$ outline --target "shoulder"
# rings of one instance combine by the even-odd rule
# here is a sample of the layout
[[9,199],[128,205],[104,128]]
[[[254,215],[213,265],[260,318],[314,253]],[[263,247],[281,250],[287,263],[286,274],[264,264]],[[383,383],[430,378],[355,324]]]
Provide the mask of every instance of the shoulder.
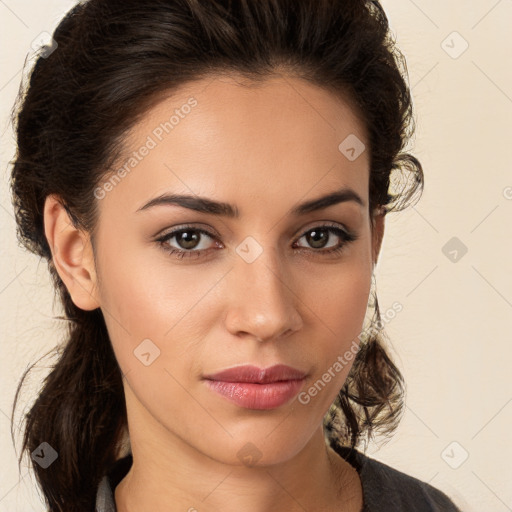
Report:
[[99,484],[97,489],[96,498],[95,512],[116,512],[116,506],[114,496],[115,488],[128,472],[133,462],[133,459],[131,453],[117,460],[111,469],[104,475]]
[[107,475],[105,475],[100,482],[97,491],[96,497],[95,512],[116,512],[115,502],[110,482]]
[[364,494],[371,511],[376,510],[398,510],[424,512],[460,512],[453,502],[441,491],[429,484],[409,475],[399,471],[385,464],[365,456],[366,461],[363,474],[363,488],[367,487],[368,491]]
[[376,512],[392,510],[397,512],[401,511],[414,512],[461,512],[451,500],[443,492],[429,484],[369,457],[359,451],[346,448],[332,446],[341,456],[355,467],[359,474],[363,488],[364,504],[364,512]]

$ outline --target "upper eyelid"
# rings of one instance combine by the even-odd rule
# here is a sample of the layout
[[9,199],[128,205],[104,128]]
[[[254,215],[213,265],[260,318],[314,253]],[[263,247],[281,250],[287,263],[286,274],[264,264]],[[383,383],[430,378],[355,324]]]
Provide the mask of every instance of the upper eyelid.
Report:
[[192,226],[184,225],[174,228],[162,230],[159,234],[158,233],[155,237],[157,240],[168,237],[173,236],[182,231],[190,230],[191,231],[196,231],[216,239],[218,236],[215,232],[211,232],[209,229],[197,226]]
[[[219,235],[212,233],[209,229],[194,225],[186,225],[185,225],[170,229],[169,231],[164,230],[162,234],[157,235],[156,239],[159,240],[173,238],[178,232],[189,230],[199,232],[213,238],[219,238]],[[301,238],[310,231],[316,228],[335,228],[340,229],[345,232],[348,236],[355,235],[353,231],[349,229],[341,223],[330,221],[317,221],[317,223],[307,228],[301,230],[295,237],[297,239]]]

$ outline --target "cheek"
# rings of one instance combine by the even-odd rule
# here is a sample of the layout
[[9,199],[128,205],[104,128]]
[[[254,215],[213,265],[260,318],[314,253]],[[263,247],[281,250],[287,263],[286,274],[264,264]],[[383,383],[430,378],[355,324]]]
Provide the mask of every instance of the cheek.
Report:
[[[359,335],[367,309],[372,277],[372,265],[370,260],[361,255],[361,257],[354,257],[329,269],[323,269],[321,274],[315,273],[308,278],[308,286],[311,291],[303,296],[308,298],[308,303],[320,322],[324,323],[326,328],[332,333],[336,333],[340,341],[350,341]],[[311,284],[316,282],[318,286],[312,287]]]
[[360,343],[360,337],[368,307],[368,302],[371,286],[373,266],[365,251],[361,250],[354,254],[343,263],[332,267],[327,272],[324,268],[322,276],[316,274],[316,281],[323,286],[315,288],[315,293],[310,293],[308,303],[313,313],[310,318],[316,333],[317,359],[320,363],[317,368],[317,378],[330,369],[330,374],[325,374],[325,380],[332,389],[339,389],[342,385],[351,368]]
[[141,364],[136,358],[137,349],[142,342],[149,339],[156,347],[145,341],[150,350],[160,354],[155,363],[161,364],[166,360],[175,360],[179,358],[187,358],[192,344],[204,337],[209,320],[205,314],[209,312],[203,305],[209,301],[208,294],[220,277],[210,272],[199,273],[193,265],[173,266],[162,257],[152,258],[149,265],[147,254],[143,255],[143,251],[126,250],[123,257],[117,259],[109,257],[108,246],[98,264],[101,276],[101,288],[100,293],[102,309],[113,346],[120,365],[125,373]]
[[321,420],[341,389],[352,367],[359,348],[361,332],[367,309],[371,280],[371,272],[359,265],[350,272],[345,269],[335,278],[331,279],[325,293],[319,293],[312,298],[315,312],[320,312],[315,317],[315,352],[310,354],[311,361],[315,361],[315,370],[305,387],[297,397],[298,404],[309,411],[311,426]]

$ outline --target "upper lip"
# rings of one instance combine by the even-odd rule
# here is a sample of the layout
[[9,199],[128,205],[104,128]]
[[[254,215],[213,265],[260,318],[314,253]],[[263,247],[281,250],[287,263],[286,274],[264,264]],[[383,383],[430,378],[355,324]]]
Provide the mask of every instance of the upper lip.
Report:
[[264,369],[251,365],[238,366],[229,368],[214,374],[206,375],[205,379],[228,382],[237,382],[258,383],[262,384],[280,381],[295,380],[304,379],[305,373],[288,365],[278,364]]

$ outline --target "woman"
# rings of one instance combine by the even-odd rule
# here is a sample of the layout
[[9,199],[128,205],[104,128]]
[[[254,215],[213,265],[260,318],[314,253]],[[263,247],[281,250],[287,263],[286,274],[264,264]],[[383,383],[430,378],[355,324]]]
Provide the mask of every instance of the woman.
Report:
[[[55,30],[53,46],[42,51],[21,99],[16,121],[18,150],[11,178],[20,238],[31,251],[46,258],[69,325],[69,337],[26,420],[23,449],[30,452],[36,475],[50,511],[300,511],[457,511],[448,497],[429,485],[365,456],[357,447],[375,431],[393,432],[403,407],[403,379],[386,352],[378,304],[372,280],[384,232],[384,216],[409,204],[424,184],[421,163],[403,150],[414,128],[403,59],[390,38],[386,16],[377,1],[316,0],[208,1],[194,0],[90,0],[74,7]],[[391,173],[402,173],[406,186],[390,187]]]

